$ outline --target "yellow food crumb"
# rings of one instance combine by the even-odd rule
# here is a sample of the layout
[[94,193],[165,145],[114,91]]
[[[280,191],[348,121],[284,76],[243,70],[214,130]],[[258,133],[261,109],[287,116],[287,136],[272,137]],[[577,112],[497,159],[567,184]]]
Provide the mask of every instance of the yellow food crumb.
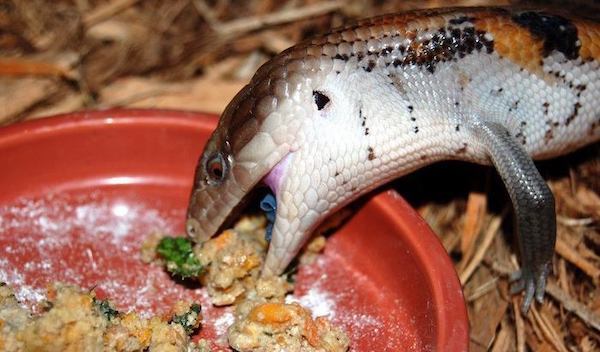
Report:
[[[135,351],[174,352],[209,351],[208,346],[204,345],[202,350],[192,342],[182,325],[159,318],[143,319],[133,312],[120,314],[112,309],[109,304],[99,305],[93,292],[86,292],[73,286],[55,284],[48,288],[49,297],[54,297],[47,306],[49,310],[37,315],[32,315],[19,305],[12,292],[7,286],[0,286],[0,350],[9,352],[26,351],[42,351],[46,352],[63,351],[102,351],[131,352]],[[174,308],[175,314],[187,314],[191,306],[179,301]],[[188,315],[192,321],[187,321],[191,327],[197,327],[201,318],[195,311]]]
[[291,351],[320,352],[340,352],[347,351],[349,347],[349,339],[342,330],[331,325],[325,317],[312,318],[310,311],[296,303],[289,304],[268,302],[252,302],[248,301],[238,307],[236,311],[236,321],[229,329],[228,333],[229,343],[238,352],[272,352],[284,350]]
[[[254,217],[244,217],[235,225],[233,229],[227,230],[209,241],[195,247],[195,253],[205,269],[201,279],[203,285],[207,287],[212,303],[219,306],[233,304],[250,295],[256,295],[255,290],[268,245],[264,238],[266,223],[264,217],[258,216]],[[277,291],[282,297],[294,287],[283,283]]]

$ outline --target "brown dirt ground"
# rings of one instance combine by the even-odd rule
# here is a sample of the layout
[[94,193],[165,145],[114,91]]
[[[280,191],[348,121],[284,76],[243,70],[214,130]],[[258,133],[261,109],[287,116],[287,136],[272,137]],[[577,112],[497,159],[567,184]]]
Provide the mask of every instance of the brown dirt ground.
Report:
[[[0,0],[0,125],[76,110],[112,107],[131,107],[189,109],[220,113],[231,98],[249,79],[258,66],[280,51],[305,38],[362,17],[416,8],[456,5],[486,5],[493,1],[375,1],[259,0],[245,1],[221,0]],[[430,167],[397,181],[394,185],[419,211],[437,233],[454,260],[463,285],[470,315],[472,351],[600,351],[600,147],[596,145],[562,158],[540,163],[540,168],[555,194],[558,217],[558,239],[553,270],[544,304],[534,306],[526,316],[518,312],[521,296],[509,294],[508,274],[516,268],[511,214],[504,188],[492,169],[459,163],[444,163]],[[510,1],[496,1],[495,4],[506,4]]]

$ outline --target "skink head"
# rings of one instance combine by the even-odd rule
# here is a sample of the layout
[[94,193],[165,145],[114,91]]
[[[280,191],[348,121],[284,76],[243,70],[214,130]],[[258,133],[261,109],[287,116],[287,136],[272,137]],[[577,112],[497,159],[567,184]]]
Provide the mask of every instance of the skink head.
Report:
[[263,269],[263,275],[277,275],[281,273],[322,219],[384,178],[384,172],[366,174],[368,169],[379,165],[381,159],[374,157],[380,150],[375,150],[364,136],[369,133],[364,124],[366,112],[373,120],[377,114],[386,116],[382,106],[393,106],[388,100],[397,98],[390,91],[391,84],[380,84],[386,76],[349,66],[357,62],[334,59],[330,47],[306,45],[283,53],[260,69],[249,84],[232,101],[223,114],[217,128],[206,147],[197,166],[195,183],[188,210],[187,233],[201,242],[214,235],[249,191],[262,182],[271,188],[277,200],[277,206],[272,238]]
[[284,52],[279,56],[263,66],[255,75],[250,83],[235,96],[222,115],[217,127],[206,146],[197,164],[194,184],[189,204],[186,228],[188,235],[198,241],[203,241],[214,235],[243,198],[250,191],[287,155],[297,142],[296,133],[308,114],[305,100],[311,100],[311,70],[305,58],[298,60]]
[[[205,241],[213,235],[244,196],[260,179],[266,165],[262,165],[256,162],[249,162],[247,154],[252,152],[245,149],[249,144],[252,150],[252,140],[257,137],[259,123],[257,118],[256,99],[251,86],[246,86],[230,103],[223,114],[216,129],[209,140],[196,166],[193,188],[188,208],[188,219],[186,225],[186,230],[189,236],[200,242]],[[263,152],[272,153],[274,149],[269,146],[264,146]]]

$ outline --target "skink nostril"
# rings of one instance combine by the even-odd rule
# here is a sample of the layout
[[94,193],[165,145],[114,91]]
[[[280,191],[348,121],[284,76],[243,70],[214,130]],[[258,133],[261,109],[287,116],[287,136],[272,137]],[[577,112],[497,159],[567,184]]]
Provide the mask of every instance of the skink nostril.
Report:
[[193,218],[189,218],[186,222],[186,231],[187,235],[193,239],[195,241],[201,243],[206,241],[210,238],[202,231],[199,221]]

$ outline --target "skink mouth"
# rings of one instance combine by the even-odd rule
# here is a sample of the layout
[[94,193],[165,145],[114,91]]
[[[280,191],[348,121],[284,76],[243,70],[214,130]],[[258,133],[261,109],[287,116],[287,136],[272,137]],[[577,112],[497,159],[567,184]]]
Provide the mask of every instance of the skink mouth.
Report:
[[289,165],[294,153],[289,153],[274,167],[267,174],[263,179],[263,184],[269,187],[275,196],[278,194],[287,172]]
[[[195,197],[190,204],[195,204],[189,210],[186,225],[186,233],[197,242],[203,242],[233,226],[242,214],[256,214],[262,211],[267,213],[268,220],[271,228],[275,220],[276,206],[278,199],[278,192],[284,180],[287,169],[289,164],[290,154],[288,154],[277,164],[253,187],[245,194],[240,199],[236,204],[232,205],[228,214],[219,214],[216,211],[216,218],[223,218],[222,222],[218,225],[216,222],[209,226],[215,230],[207,231],[201,224],[202,219],[206,218],[207,224],[210,219],[208,217],[210,213],[215,214],[214,209],[197,208],[198,206],[209,207],[210,205],[214,206],[215,202],[206,202],[204,206],[201,197],[206,197],[206,194],[197,194],[192,196]],[[203,214],[201,220],[197,218],[197,214]]]
[[270,191],[265,185],[259,184],[252,189],[232,210],[227,216],[223,222],[219,227],[213,236],[221,233],[227,229],[232,228],[242,215],[246,215],[257,214],[261,212],[260,206],[261,200],[265,198]]
[[222,232],[227,229],[232,227],[242,214],[255,214],[260,211],[258,206],[260,199],[264,198],[269,189],[263,185],[258,185],[244,195],[237,204],[232,207],[228,214],[224,216],[223,220],[219,226],[213,231],[206,231],[203,227],[199,219],[190,214],[189,213],[186,222],[186,232],[189,237],[193,238],[196,242],[201,243]]

